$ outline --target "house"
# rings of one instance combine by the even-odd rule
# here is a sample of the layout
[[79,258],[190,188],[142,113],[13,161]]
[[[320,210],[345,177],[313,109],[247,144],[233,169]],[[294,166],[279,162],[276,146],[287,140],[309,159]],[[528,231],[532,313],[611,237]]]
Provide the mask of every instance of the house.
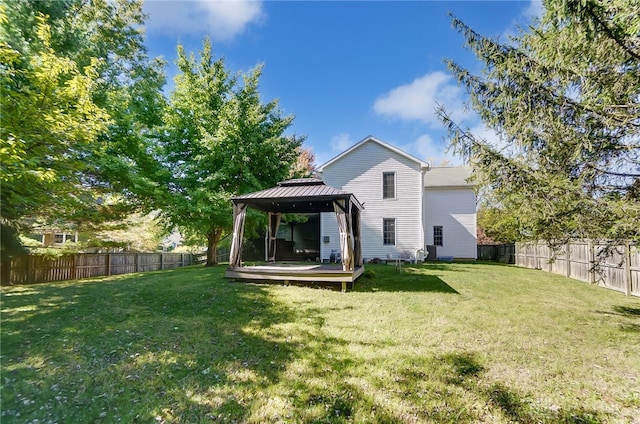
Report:
[[42,247],[58,247],[63,245],[67,242],[72,242],[77,243],[79,240],[79,233],[75,230],[56,228],[40,228],[33,233],[27,234],[28,237],[34,239],[40,238]]
[[[465,167],[434,167],[379,139],[369,136],[319,167],[319,175],[327,185],[354,194],[364,206],[361,215],[362,256],[365,260],[394,258],[421,259],[430,252],[430,258],[453,259],[477,259],[476,236],[476,197],[473,184],[469,183],[470,171]],[[323,212],[320,216],[320,257],[324,260],[330,259],[340,248],[339,230],[334,216]]]

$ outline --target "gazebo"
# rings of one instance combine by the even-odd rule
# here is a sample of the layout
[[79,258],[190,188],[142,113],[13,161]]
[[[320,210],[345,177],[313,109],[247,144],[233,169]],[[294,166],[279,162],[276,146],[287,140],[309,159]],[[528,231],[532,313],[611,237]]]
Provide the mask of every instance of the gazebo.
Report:
[[[302,178],[280,182],[276,187],[231,198],[233,205],[233,235],[228,268],[225,273],[225,277],[236,280],[255,281],[263,280],[282,281],[286,284],[292,281],[326,283],[341,283],[343,291],[363,273],[364,269],[361,248],[360,223],[360,211],[364,208],[353,194],[326,185],[322,180],[313,178]],[[296,264],[275,262],[276,238],[282,213],[305,214],[331,212],[336,214],[340,236],[341,264]],[[242,247],[245,216],[248,207],[260,210],[268,214],[267,255],[268,263],[264,265],[242,266]]]

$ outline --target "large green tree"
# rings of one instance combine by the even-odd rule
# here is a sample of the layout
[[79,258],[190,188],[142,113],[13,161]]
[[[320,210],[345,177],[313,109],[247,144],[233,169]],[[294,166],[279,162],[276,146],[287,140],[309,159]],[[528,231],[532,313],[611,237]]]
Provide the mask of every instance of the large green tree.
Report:
[[[144,175],[155,172],[155,161],[149,156],[149,131],[160,123],[164,101],[161,90],[164,83],[162,63],[148,58],[143,42],[143,18],[141,1],[74,0],[51,2],[17,0],[1,3],[4,19],[0,33],[2,53],[2,160],[3,172],[1,209],[3,224],[13,225],[35,217],[44,222],[61,221],[81,228],[94,227],[104,221],[124,216],[135,205],[133,193],[146,189]],[[100,201],[111,193],[118,193],[119,203]]]
[[210,41],[206,39],[198,59],[186,53],[182,46],[178,46],[178,74],[175,78],[175,86],[164,116],[164,129],[159,136],[159,149],[156,154],[165,171],[156,175],[159,188],[155,198],[162,210],[161,215],[168,224],[177,226],[186,236],[200,235],[208,241],[207,265],[215,265],[218,244],[232,230],[232,211],[230,198],[235,195],[266,188],[289,176],[302,139],[283,135],[293,120],[292,116],[282,117],[276,100],[262,103],[259,91],[260,66],[244,74],[231,74],[222,58],[214,60]]
[[[149,184],[149,176],[162,171],[155,159],[150,153],[155,139],[149,137],[156,127],[162,125],[163,112],[166,102],[163,92],[165,83],[164,62],[156,58],[149,58],[144,41],[144,25],[146,17],[142,12],[142,0],[93,0],[89,2],[73,0],[70,15],[74,17],[67,25],[74,38],[73,56],[77,62],[82,64],[93,57],[99,58],[99,84],[94,92],[94,101],[108,112],[111,118],[109,128],[99,135],[100,148],[93,153],[93,173],[88,175],[92,184],[117,194],[123,201],[118,204],[116,210],[131,213],[133,208],[150,207],[144,204],[145,194],[156,187]],[[99,222],[101,216],[81,215],[81,219],[86,222]]]
[[[31,48],[31,54],[26,65],[20,52],[4,41],[0,45],[0,83],[2,87],[2,124],[0,130],[0,164],[1,168],[0,209],[2,225],[13,226],[22,218],[43,211],[72,209],[83,200],[87,190],[81,179],[83,174],[88,168],[86,159],[97,146],[98,135],[106,130],[109,120],[108,114],[91,100],[97,77],[97,59],[81,69],[73,60],[56,53],[52,47],[50,27],[43,16],[36,21],[36,37]],[[7,21],[7,15],[0,15],[0,19]]]
[[478,34],[455,17],[453,24],[463,35],[467,45],[485,66],[479,75],[449,60],[449,67],[460,83],[467,88],[473,107],[487,126],[501,135],[503,144],[499,146],[479,138],[450,119],[445,110],[440,109],[440,115],[449,130],[453,149],[470,161],[477,180],[500,210],[509,215],[503,218],[517,225],[519,239],[565,240],[574,237],[640,240],[640,89],[640,0],[549,0],[544,2],[546,12],[540,20],[505,44]]

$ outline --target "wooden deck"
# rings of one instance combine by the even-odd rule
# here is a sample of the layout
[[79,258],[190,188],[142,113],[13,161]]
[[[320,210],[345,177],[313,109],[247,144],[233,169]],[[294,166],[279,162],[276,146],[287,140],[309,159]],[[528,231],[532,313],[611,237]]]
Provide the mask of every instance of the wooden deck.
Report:
[[290,282],[315,283],[340,283],[342,291],[346,291],[348,285],[352,287],[357,278],[361,276],[364,271],[364,267],[358,267],[353,271],[343,271],[341,264],[305,264],[278,263],[274,264],[269,264],[252,266],[234,267],[226,268],[225,277],[231,279],[245,281],[259,281],[282,282],[287,286]]

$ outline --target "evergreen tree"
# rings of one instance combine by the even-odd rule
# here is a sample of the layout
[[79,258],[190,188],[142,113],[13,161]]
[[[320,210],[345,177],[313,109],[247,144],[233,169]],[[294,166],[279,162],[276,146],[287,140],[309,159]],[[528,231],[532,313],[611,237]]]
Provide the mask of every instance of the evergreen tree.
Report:
[[610,239],[640,239],[640,81],[640,0],[547,0],[545,16],[527,31],[523,31],[506,45],[482,36],[454,17],[453,24],[463,35],[467,45],[485,65],[479,76],[449,60],[449,68],[470,94],[472,105],[487,127],[494,129],[501,136],[504,146],[497,146],[478,138],[452,120],[442,108],[438,111],[448,129],[453,149],[470,162],[477,182],[488,191],[494,202],[505,215],[504,220],[518,227],[518,239],[540,239],[559,242],[576,237]]

